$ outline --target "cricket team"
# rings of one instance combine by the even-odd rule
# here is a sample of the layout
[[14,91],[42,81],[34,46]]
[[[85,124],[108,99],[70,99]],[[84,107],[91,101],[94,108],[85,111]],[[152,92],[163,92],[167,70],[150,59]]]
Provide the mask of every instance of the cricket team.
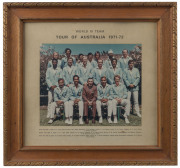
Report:
[[78,61],[73,57],[71,55],[71,49],[66,47],[65,52],[65,56],[60,61],[58,52],[54,52],[52,60],[48,62],[46,74],[46,78],[48,93],[48,109],[47,118],[49,118],[48,124],[52,124],[57,116],[59,116],[59,109],[63,107],[65,114],[65,123],[71,125],[73,122],[73,115],[75,107],[77,107],[79,114],[79,124],[89,124],[89,113],[92,112],[92,123],[95,123],[96,111],[98,116],[98,122],[102,124],[103,120],[102,113],[105,106],[107,110],[107,119],[108,123],[118,123],[117,116],[117,106],[124,108],[124,115],[125,123],[129,123],[128,117],[130,113],[131,106],[130,101],[131,95],[133,96],[133,100],[136,113],[137,117],[141,117],[138,100],[138,95],[140,78],[140,74],[138,69],[134,67],[134,62],[128,54],[128,50],[124,49],[122,52],[122,57],[118,60],[115,58],[112,50],[109,50],[108,53],[109,58],[104,61],[101,59],[100,52],[96,51],[94,55],[90,53],[86,56],[79,54]]

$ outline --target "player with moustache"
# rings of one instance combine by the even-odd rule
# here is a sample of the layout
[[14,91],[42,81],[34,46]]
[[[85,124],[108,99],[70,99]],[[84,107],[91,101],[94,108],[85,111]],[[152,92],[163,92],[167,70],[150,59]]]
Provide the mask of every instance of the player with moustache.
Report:
[[54,95],[54,90],[58,85],[58,79],[63,77],[63,71],[58,67],[57,66],[58,60],[54,58],[52,60],[52,67],[48,68],[46,72],[46,79],[48,94],[48,107],[47,118],[51,117],[50,116],[51,111],[50,110],[51,103],[55,100],[53,99]]
[[59,78],[58,83],[59,86],[54,89],[54,101],[52,104],[51,102],[51,106],[50,110],[51,108],[50,112],[51,111],[50,115],[50,119],[48,123],[48,124],[52,124],[54,121],[54,116],[56,109],[57,108],[61,106],[64,106],[65,112],[65,116],[66,118],[65,123],[69,124],[69,101],[68,103],[69,97],[69,89],[68,87],[64,85],[64,80],[63,78]]
[[109,123],[112,123],[111,117],[112,115],[112,102],[111,89],[111,85],[109,85],[107,84],[107,80],[105,76],[104,76],[102,77],[101,78],[101,84],[97,86],[97,88],[98,94],[96,103],[98,115],[99,117],[99,123],[103,123],[103,119],[102,114],[101,106],[107,106],[108,108],[108,112],[107,119]]
[[71,58],[73,59],[73,66],[76,66],[76,59],[75,58],[71,56],[71,52],[72,52],[70,48],[66,48],[65,51],[65,56],[66,57],[62,58],[61,63],[61,67],[62,71],[67,65],[68,67],[68,59]]
[[108,72],[108,84],[110,84],[111,85],[115,83],[114,78],[115,75],[119,75],[121,78],[120,82],[124,84],[123,77],[123,73],[122,69],[117,66],[117,60],[118,59],[114,58],[112,60],[112,65],[113,66],[109,67]]
[[88,78],[87,82],[88,83],[83,86],[83,91],[82,96],[84,103],[84,111],[85,123],[88,124],[89,124],[88,113],[89,105],[92,109],[92,117],[93,115],[92,123],[95,124],[96,108],[97,91],[97,87],[92,83],[94,83],[93,78]]
[[79,108],[79,124],[83,124],[83,105],[82,96],[83,86],[79,84],[79,77],[78,75],[74,75],[73,79],[74,83],[73,85],[69,87],[70,92],[69,109],[69,115],[70,121],[69,119],[69,124],[72,124],[73,122],[73,106],[78,106]]

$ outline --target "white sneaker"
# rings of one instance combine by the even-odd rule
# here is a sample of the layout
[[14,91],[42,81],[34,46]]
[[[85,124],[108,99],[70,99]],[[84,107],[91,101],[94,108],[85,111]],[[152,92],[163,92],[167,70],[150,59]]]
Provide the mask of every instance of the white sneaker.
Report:
[[117,123],[117,117],[114,117],[114,123]]
[[72,125],[72,120],[73,122],[72,117],[70,117],[69,122],[68,124]]
[[102,123],[103,122],[102,117],[101,115],[99,118],[99,123]]
[[137,113],[137,116],[141,118],[141,114],[139,113]]
[[108,118],[108,123],[112,123],[111,117]]
[[53,123],[53,119],[50,119],[48,122],[48,124],[52,124]]
[[69,119],[65,119],[65,123],[68,124],[69,123]]
[[50,118],[50,114],[47,114],[46,118]]
[[84,124],[82,118],[83,117],[79,118],[79,123],[80,125]]
[[127,117],[125,117],[125,123],[128,124],[130,123]]

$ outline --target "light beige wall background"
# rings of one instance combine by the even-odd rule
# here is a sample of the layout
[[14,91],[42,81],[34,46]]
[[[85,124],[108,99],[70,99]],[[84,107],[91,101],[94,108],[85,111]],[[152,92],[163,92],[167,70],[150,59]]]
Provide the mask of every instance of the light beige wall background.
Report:
[[[24,40],[24,145],[27,146],[64,146],[72,145],[75,146],[83,145],[81,146],[102,145],[157,145],[157,27],[156,23],[150,22],[146,22],[118,23],[112,22],[108,23],[104,22],[100,23],[95,22],[93,23],[80,22],[76,23],[25,23],[24,28],[25,39]],[[40,126],[40,45],[43,43],[82,44],[142,44],[142,126],[130,127],[131,126],[122,127],[112,126],[108,127],[92,126],[75,127],[67,126],[69,127],[58,126],[54,127],[50,126]],[[59,136],[53,137],[52,136],[44,137],[39,136],[39,129],[68,129],[80,128],[85,130],[94,129],[103,130],[107,128],[122,131],[128,129],[142,130],[142,136],[104,136],[91,138],[83,137],[74,137],[76,138]],[[78,39],[74,40],[68,39],[60,40],[56,38],[56,35],[74,35],[76,29],[95,30],[103,29],[106,35],[115,35],[120,34],[124,35],[124,39],[116,39],[112,40],[106,39],[84,39],[82,40]],[[103,35],[100,32],[99,35]],[[83,35],[89,34],[87,33]]]

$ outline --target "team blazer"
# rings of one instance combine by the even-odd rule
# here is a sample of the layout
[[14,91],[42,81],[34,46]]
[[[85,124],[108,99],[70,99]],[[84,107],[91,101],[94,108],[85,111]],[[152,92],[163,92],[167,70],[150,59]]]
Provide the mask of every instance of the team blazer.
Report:
[[76,62],[76,66],[77,68],[81,68],[83,65],[83,63],[81,62]]
[[112,100],[111,91],[111,85],[106,84],[104,93],[103,90],[103,86],[102,85],[98,85],[97,88],[98,93],[97,100],[100,100],[104,98],[110,100]]
[[79,67],[78,72],[80,85],[81,83],[83,85],[85,82],[86,84],[89,77],[92,77],[92,66],[91,65],[87,65],[85,73],[83,67]]
[[[61,69],[62,69],[67,66],[67,57],[63,57],[61,61]],[[76,66],[76,59],[73,57],[72,56],[73,60],[73,65]],[[71,56],[70,55],[70,57],[71,57]]]
[[114,80],[114,76],[116,75],[120,75],[121,79],[120,82],[123,83],[124,83],[123,78],[123,72],[121,68],[116,67],[116,72],[114,72],[113,67],[110,67],[108,70],[108,75],[107,80],[109,85],[110,84],[111,85],[115,83]]
[[79,84],[78,85],[77,90],[74,84],[73,85],[69,87],[70,94],[70,98],[69,99],[74,101],[76,99],[80,99],[82,102],[82,96],[83,86]]
[[[133,68],[132,71],[132,75],[130,72],[129,68],[128,68],[124,70],[124,80],[125,84],[128,89],[128,91],[138,91],[139,89],[139,85],[138,85],[140,81],[140,74],[138,69],[137,68]],[[131,83],[132,84],[136,86],[132,89],[128,87]]]
[[48,68],[46,72],[46,77],[47,89],[48,91],[50,87],[54,85],[59,86],[58,83],[58,79],[63,77],[63,71],[59,68],[57,67],[55,70],[53,67],[49,67],[51,68]]
[[65,85],[62,89],[62,92],[61,89],[58,87],[57,86],[54,90],[54,100],[55,102],[60,100],[65,102],[69,100],[69,88],[66,86]]
[[112,87],[111,92],[111,96],[113,99],[118,98],[127,99],[128,95],[127,90],[125,86],[125,85],[120,83],[119,86],[116,86],[116,84],[114,84],[110,87]]
[[124,61],[124,57],[122,56],[118,61],[118,67],[120,67],[124,72],[124,69],[128,68],[128,61],[131,60],[132,60],[132,58],[128,56],[127,56],[126,60],[127,58],[126,64]]
[[90,63],[90,61],[87,62],[87,64],[92,66],[94,68],[98,67],[97,66],[97,62],[93,59]]
[[96,68],[98,67],[97,61],[95,60],[93,60],[93,67]]
[[109,68],[112,67],[112,64],[110,59],[108,58],[109,59],[105,60],[104,64],[105,68]]
[[98,67],[94,69],[93,68],[92,75],[94,80],[94,84],[97,85],[100,83],[101,83],[101,77],[109,75],[108,74],[108,73],[107,69],[102,67],[102,71],[100,76],[99,72],[99,68]]
[[72,70],[71,73],[69,73],[68,68],[69,67],[65,67],[63,70],[63,77],[65,81],[66,86],[68,84],[72,84],[73,82],[73,77],[74,75],[78,75],[78,70],[76,66],[72,66]]
[[[52,61],[51,59],[48,63],[47,68],[53,67]],[[61,69],[61,60],[60,61],[58,58],[57,67]]]

